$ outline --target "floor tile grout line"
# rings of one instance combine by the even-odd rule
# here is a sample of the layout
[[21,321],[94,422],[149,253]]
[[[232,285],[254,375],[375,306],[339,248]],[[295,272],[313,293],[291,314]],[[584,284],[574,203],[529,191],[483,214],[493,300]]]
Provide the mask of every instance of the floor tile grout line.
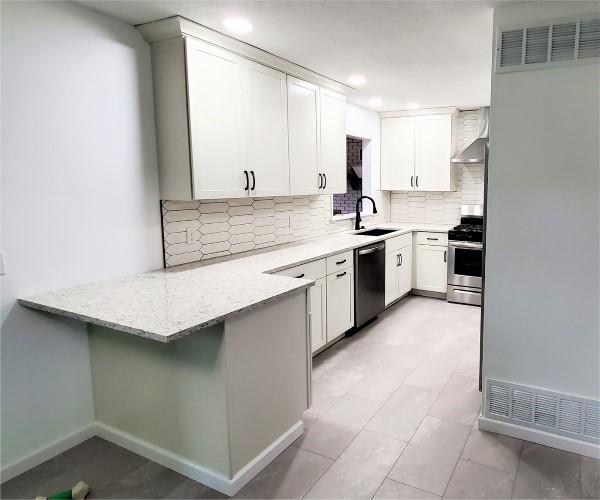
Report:
[[415,487],[397,480],[393,479],[388,476],[388,477],[385,478],[393,482],[418,490],[429,494],[438,497],[439,495],[424,489]]
[[442,500],[443,499],[445,495],[449,485],[456,471],[457,466],[461,459],[462,454],[467,443],[470,432],[467,436],[459,454],[453,470],[447,483],[443,493],[441,496]]
[[511,490],[511,500],[514,496],[514,491],[516,484],[517,475],[519,470],[519,466],[521,461],[521,457],[523,450],[524,441],[522,440],[521,439],[521,443],[518,456],[517,465],[515,472],[515,481],[513,482],[513,486]]

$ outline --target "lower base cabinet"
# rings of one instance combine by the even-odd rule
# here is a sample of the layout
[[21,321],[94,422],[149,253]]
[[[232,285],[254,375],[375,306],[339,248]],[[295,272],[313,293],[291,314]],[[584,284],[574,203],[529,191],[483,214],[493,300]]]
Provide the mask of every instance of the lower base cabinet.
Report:
[[327,276],[327,340],[328,342],[340,336],[354,326],[354,268],[348,268],[344,270]]
[[313,353],[322,347],[327,343],[327,296],[326,292],[327,282],[326,278],[321,278],[315,282],[315,285],[311,288],[309,293],[311,310],[311,344]]
[[412,288],[412,245],[410,245],[386,254],[385,273],[385,305],[387,306],[402,296],[409,292]]
[[443,293],[447,293],[447,247],[443,246],[423,245],[417,245],[416,256],[416,271],[415,288],[420,290]]

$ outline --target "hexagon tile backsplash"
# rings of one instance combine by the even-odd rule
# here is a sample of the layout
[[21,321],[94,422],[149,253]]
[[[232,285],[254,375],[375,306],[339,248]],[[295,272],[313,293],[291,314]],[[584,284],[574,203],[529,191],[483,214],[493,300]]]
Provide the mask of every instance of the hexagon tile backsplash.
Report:
[[[250,198],[190,202],[174,201],[164,201],[162,204],[165,262],[166,267],[206,259],[249,251],[352,229],[354,221],[349,219],[339,220],[331,220],[331,196],[325,195],[298,197]],[[368,218],[369,224],[388,222],[390,218],[390,201],[389,192],[377,191],[373,194],[379,213]],[[189,234],[192,242],[187,244]]]

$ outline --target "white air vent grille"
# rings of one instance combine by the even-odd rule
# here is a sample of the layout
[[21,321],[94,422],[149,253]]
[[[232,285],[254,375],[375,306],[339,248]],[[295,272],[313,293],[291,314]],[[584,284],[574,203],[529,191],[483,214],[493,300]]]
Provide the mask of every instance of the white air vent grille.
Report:
[[489,407],[491,413],[507,417],[509,416],[509,389],[505,387],[495,385],[491,386],[490,393],[490,403]]
[[591,19],[564,20],[542,26],[498,28],[496,68],[496,73],[537,69],[570,65],[588,64],[595,62],[593,58],[600,57],[600,19]]
[[576,37],[577,28],[575,22],[570,23],[558,24],[553,25],[552,33],[551,56],[551,62],[570,60],[574,59],[575,55]]
[[543,27],[531,28],[527,28],[526,35],[525,64],[543,63],[547,61],[550,26],[545,26]]
[[517,389],[513,390],[512,407],[512,415],[515,419],[529,422],[532,420],[533,408],[533,395],[531,392],[521,391]]
[[579,40],[578,49],[578,58],[582,59],[600,56],[600,19],[593,20],[580,22]]
[[486,379],[486,403],[484,413],[486,417],[519,425],[534,428],[548,432],[595,443],[600,443],[600,402],[578,397],[510,383]]
[[523,33],[523,29],[507,31],[502,32],[500,59],[500,66],[504,67],[508,66],[521,65],[522,55]]
[[586,408],[584,424],[584,434],[594,437],[597,439],[600,438],[600,409],[596,406],[586,405]]

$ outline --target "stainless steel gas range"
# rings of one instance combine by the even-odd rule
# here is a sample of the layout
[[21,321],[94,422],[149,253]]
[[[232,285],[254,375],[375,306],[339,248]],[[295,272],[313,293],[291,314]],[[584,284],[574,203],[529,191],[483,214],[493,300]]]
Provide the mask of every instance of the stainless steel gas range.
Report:
[[482,274],[483,260],[483,205],[462,205],[461,210],[461,224],[450,230],[448,234],[447,300],[451,302],[475,305],[481,305]]

